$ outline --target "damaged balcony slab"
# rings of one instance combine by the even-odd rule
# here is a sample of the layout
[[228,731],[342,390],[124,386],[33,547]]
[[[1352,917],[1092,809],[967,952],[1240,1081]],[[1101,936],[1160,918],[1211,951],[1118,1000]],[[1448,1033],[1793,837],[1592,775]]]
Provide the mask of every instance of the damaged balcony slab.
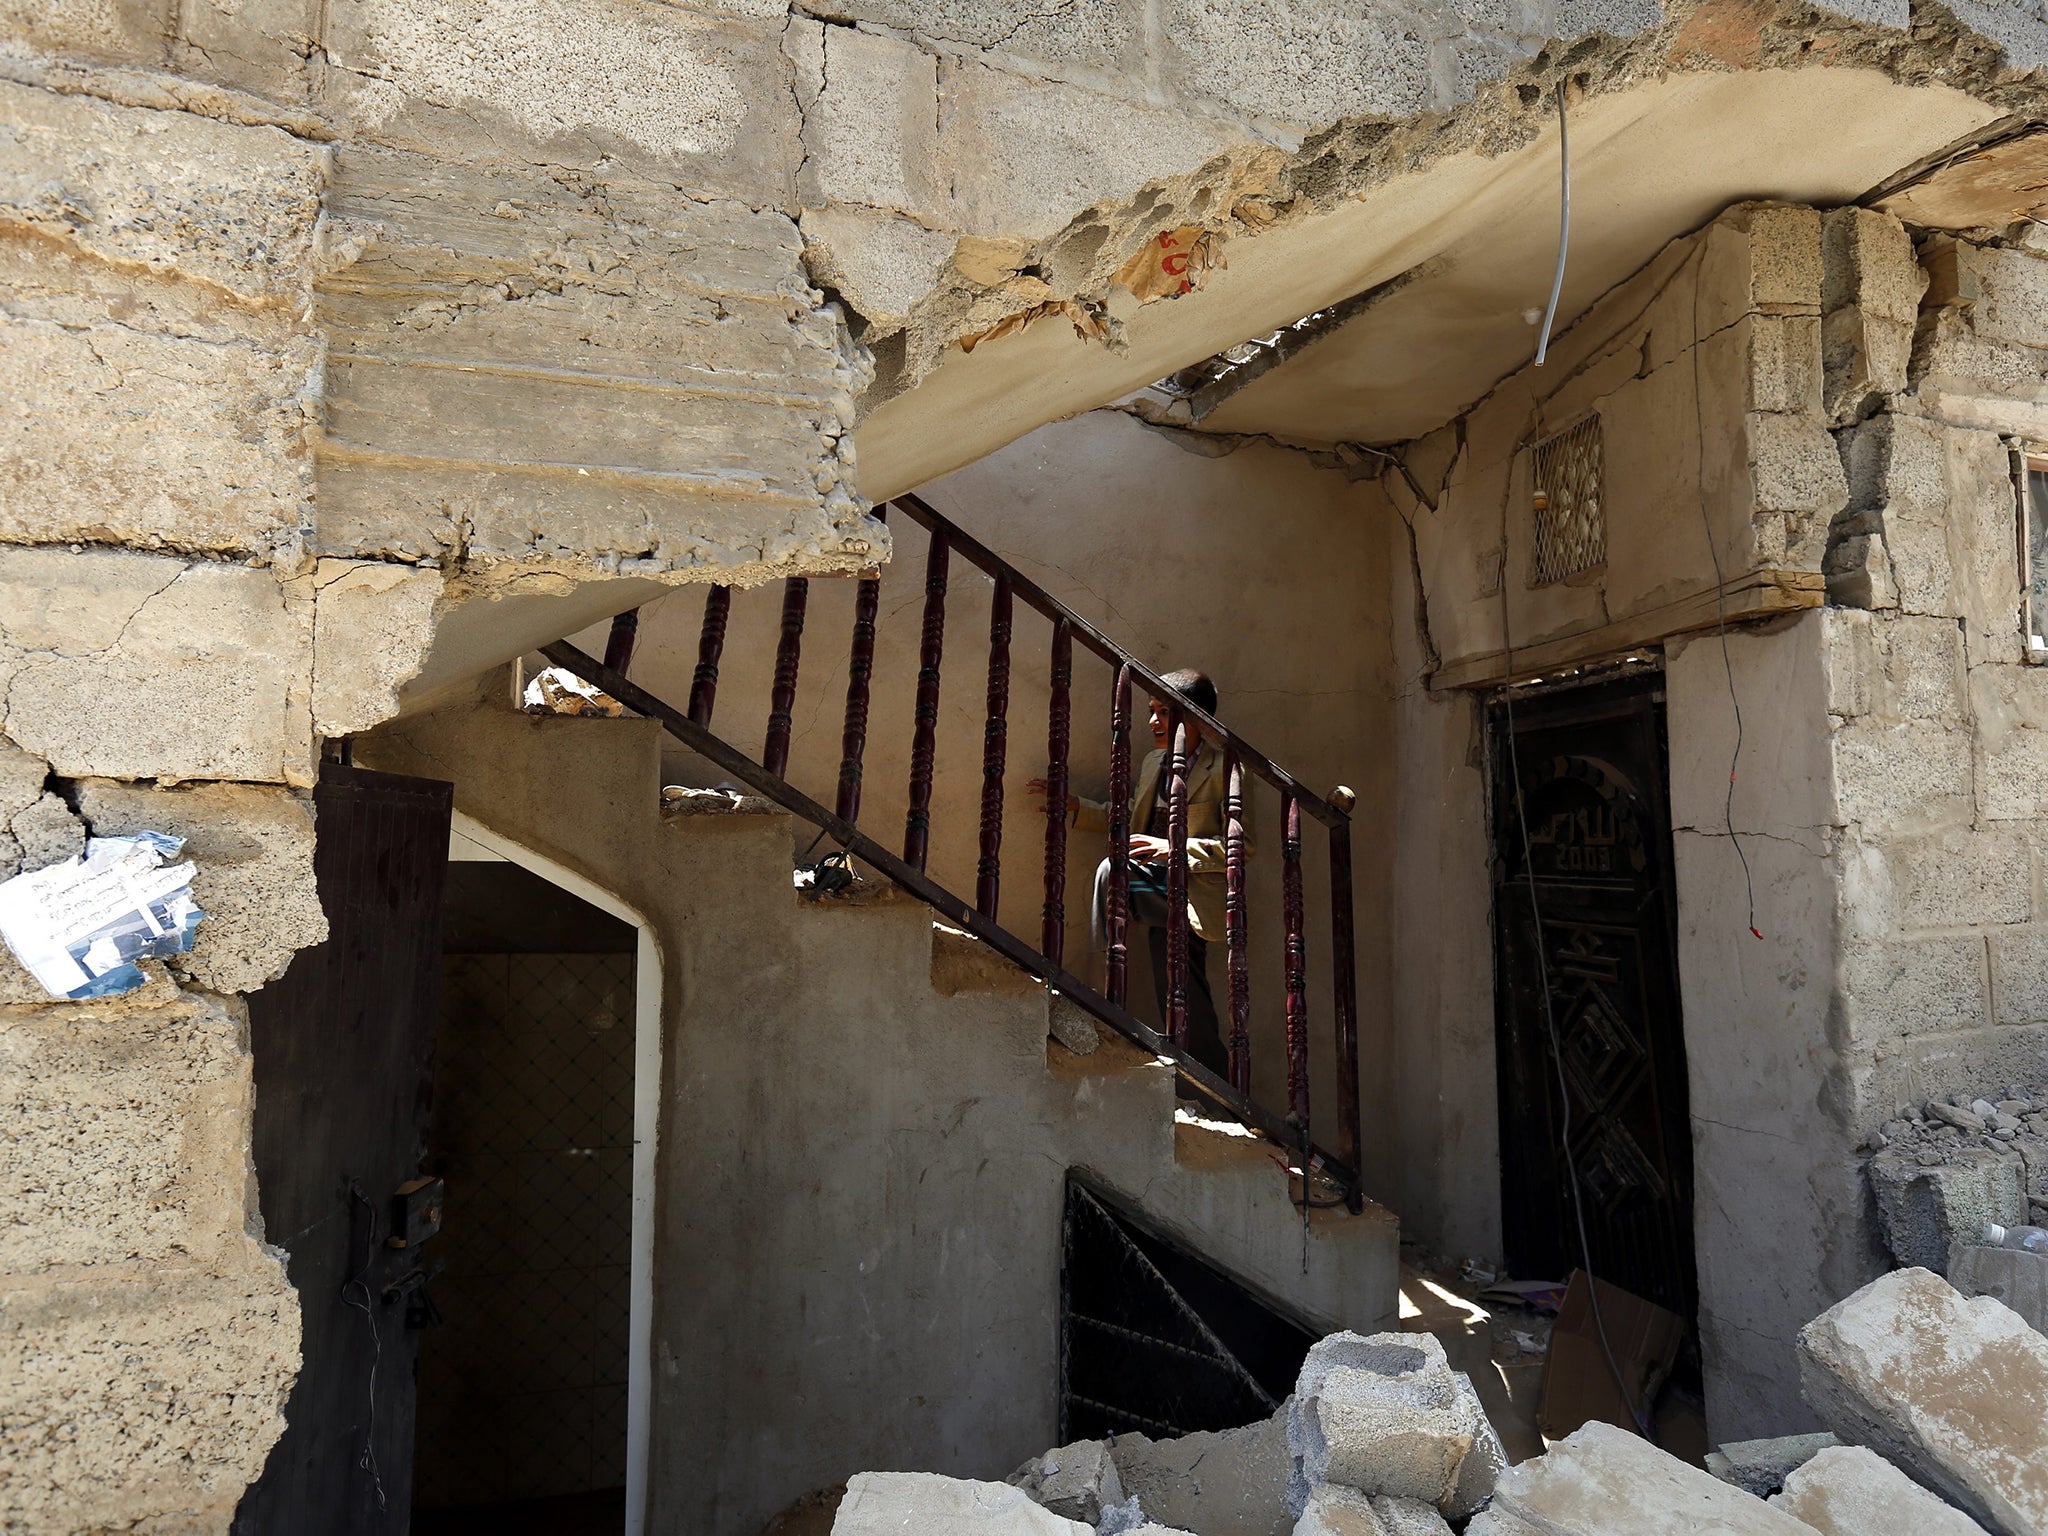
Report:
[[[1710,3],[1628,40],[1583,44],[1561,59],[1545,53],[1459,110],[1393,124],[1351,124],[1310,141],[1294,155],[1233,151],[1120,205],[1103,205],[1038,247],[1034,270],[1075,274],[1029,302],[1089,306],[1109,344],[1081,340],[1057,313],[962,353],[952,342],[1028,304],[948,278],[910,321],[898,363],[887,361],[859,430],[864,490],[886,497],[978,457],[1046,419],[1116,398],[1192,363],[1414,271],[1417,276],[1326,339],[1259,377],[1205,418],[1204,427],[1319,443],[1399,441],[1430,429],[1469,404],[1534,350],[1522,312],[1540,299],[1555,257],[1558,153],[1553,87],[1568,77],[1574,158],[1583,183],[1628,190],[1579,209],[1560,316],[1568,320],[1676,237],[1760,186],[1824,207],[1855,201],[1904,166],[2000,117],[2016,99],[2013,79],[1963,33],[1933,29],[1909,42],[1882,28],[1827,22],[1828,48],[1811,48],[1810,12],[1732,12]],[[1196,292],[1143,305],[1109,279],[1141,240],[1189,222],[1214,231],[1224,260]],[[1062,240],[1085,241],[1089,260],[1062,265]],[[1815,131],[1851,122],[1856,133]]]

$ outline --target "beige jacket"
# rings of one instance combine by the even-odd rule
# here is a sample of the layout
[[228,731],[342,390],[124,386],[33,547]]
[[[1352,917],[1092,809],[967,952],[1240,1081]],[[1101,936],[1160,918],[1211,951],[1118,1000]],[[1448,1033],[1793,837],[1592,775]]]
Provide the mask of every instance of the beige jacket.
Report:
[[[1188,899],[1190,922],[1195,933],[1207,942],[1221,942],[1225,935],[1224,779],[1222,753],[1216,744],[1204,738],[1199,748],[1188,780]],[[1165,752],[1156,748],[1143,759],[1138,771],[1132,808],[1131,830],[1141,834],[1149,827],[1159,792]],[[1108,833],[1108,807],[1103,803],[1080,799],[1071,821],[1076,830]],[[1246,842],[1247,857],[1253,852],[1248,815]],[[1248,800],[1250,778],[1246,776]]]

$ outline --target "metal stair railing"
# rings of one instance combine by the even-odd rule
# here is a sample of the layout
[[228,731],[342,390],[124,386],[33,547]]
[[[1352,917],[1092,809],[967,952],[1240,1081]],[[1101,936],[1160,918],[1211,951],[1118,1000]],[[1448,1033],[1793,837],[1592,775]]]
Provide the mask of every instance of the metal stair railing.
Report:
[[[1341,1187],[1351,1210],[1361,1209],[1357,1015],[1350,853],[1350,790],[1339,788],[1325,801],[1092,625],[914,494],[890,503],[930,532],[903,852],[883,847],[858,826],[881,575],[862,577],[857,590],[836,804],[830,810],[785,780],[809,581],[786,580],[767,734],[758,762],[711,731],[731,589],[708,589],[689,706],[681,711],[628,679],[636,616],[618,616],[603,663],[563,641],[542,648],[546,658],[646,717],[743,784],[815,826],[940,914],[1145,1051],[1171,1062],[1181,1080],[1227,1115],[1299,1156],[1305,1173],[1321,1174]],[[926,874],[950,566],[955,553],[993,580],[976,895],[971,904]],[[1064,967],[1072,655],[1076,641],[1115,669],[1111,730],[1106,987],[1098,992]],[[1043,908],[1038,947],[998,923],[1013,610],[1018,598],[1052,622]],[[1158,783],[1169,813],[1167,1031],[1160,1034],[1127,1009],[1132,699],[1136,688],[1169,707],[1171,740]],[[1195,755],[1190,727],[1222,747],[1224,780],[1228,1080],[1196,1060],[1188,1049],[1187,786]],[[1281,799],[1287,1111],[1278,1114],[1252,1099],[1249,1023],[1247,773],[1274,785]],[[1314,1143],[1309,1123],[1307,943],[1301,855],[1304,817],[1324,825],[1329,836],[1332,1027],[1337,1065],[1339,1154],[1333,1156]]]

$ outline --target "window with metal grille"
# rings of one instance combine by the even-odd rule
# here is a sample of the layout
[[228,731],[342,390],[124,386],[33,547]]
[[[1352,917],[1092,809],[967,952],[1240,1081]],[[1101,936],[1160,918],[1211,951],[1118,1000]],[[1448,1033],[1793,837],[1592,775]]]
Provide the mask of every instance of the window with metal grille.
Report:
[[1061,1321],[1060,1439],[1100,1438],[1132,1430],[1163,1438],[1242,1426],[1270,1416],[1292,1390],[1302,1362],[1316,1336],[1221,1272],[1145,1227],[1103,1194],[1070,1175],[1066,1195]]
[[2028,660],[2037,664],[2048,661],[2048,454],[2037,449],[2019,455],[2020,491],[2019,549],[2023,624]]
[[1606,553],[1604,510],[1602,497],[1603,445],[1599,415],[1593,413],[1535,445],[1532,457],[1532,500],[1535,510],[1533,585],[1549,585],[1604,565]]

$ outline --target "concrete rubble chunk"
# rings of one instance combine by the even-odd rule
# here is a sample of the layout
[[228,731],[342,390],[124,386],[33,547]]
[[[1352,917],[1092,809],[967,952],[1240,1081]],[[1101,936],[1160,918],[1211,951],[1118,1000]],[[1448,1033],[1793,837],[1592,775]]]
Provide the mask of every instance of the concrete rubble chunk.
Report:
[[1466,1536],[1522,1536],[1531,1531],[1554,1536],[1813,1536],[1810,1528],[1788,1514],[1672,1456],[1631,1432],[1596,1420],[1557,1444],[1548,1454],[1514,1466],[1501,1478],[1491,1507],[1468,1527]]
[[1958,1244],[1952,1249],[1947,1277],[1964,1297],[1991,1297],[2014,1311],[2038,1332],[2048,1334],[2048,1254],[1973,1244]]
[[2048,1341],[2014,1312],[1991,1298],[1967,1299],[1939,1276],[1917,1267],[1883,1276],[1817,1318],[1802,1331],[1799,1342],[1803,1392],[1810,1406],[1844,1439],[1873,1449],[1992,1530],[2007,1536],[2044,1536],[2048,1531]]
[[1789,1475],[1821,1451],[1841,1444],[1833,1433],[1821,1433],[1731,1442],[1706,1455],[1706,1467],[1715,1477],[1763,1499],[1783,1488]]
[[1024,1464],[1006,1480],[1053,1513],[1093,1526],[1100,1522],[1106,1508],[1124,1503],[1124,1493],[1115,1464],[1104,1441],[1084,1440],[1054,1449]]
[[[1984,1147],[1962,1147],[1934,1165],[1924,1165],[1915,1152],[1904,1147],[1883,1150],[1870,1159],[1869,1178],[1887,1243],[1900,1265],[1946,1272],[1953,1244],[1979,1241],[1988,1222],[2014,1227],[2027,1221],[2023,1165],[2015,1154]],[[1937,1114],[1963,1115],[1968,1112],[1931,1104]]]
[[1326,1484],[1310,1489],[1302,1514],[1293,1527],[1293,1536],[1388,1536],[1387,1529],[1381,1521],[1367,1495],[1343,1486]]
[[1294,1516],[1288,1505],[1289,1456],[1286,1405],[1269,1418],[1234,1430],[1196,1433],[1172,1439],[1154,1440],[1141,1434],[1121,1434],[1108,1443],[1126,1493],[1141,1503],[1145,1517],[1171,1527],[1183,1527],[1208,1536],[1288,1536]]
[[1328,1336],[1311,1349],[1299,1375],[1287,1429],[1292,1462],[1288,1500],[1298,1516],[1305,1508],[1311,1489],[1322,1483],[1339,1483],[1366,1493],[1412,1498],[1469,1513],[1492,1489],[1486,1461],[1502,1462],[1497,1442],[1481,1454],[1482,1470],[1468,1487],[1461,1476],[1474,1445],[1494,1439],[1474,1391],[1451,1371],[1440,1343],[1429,1334],[1382,1334],[1366,1337],[1347,1332]]
[[1371,1499],[1372,1508],[1388,1536],[1451,1536],[1451,1527],[1442,1514],[1433,1506],[1418,1500],[1396,1497],[1376,1496]]
[[850,1478],[832,1527],[833,1536],[1093,1536],[1092,1527],[1061,1517],[1037,1505],[1023,1490],[1006,1484],[959,1479],[929,1473],[861,1472]]
[[1443,1503],[1443,1513],[1454,1519],[1463,1519],[1479,1509],[1491,1496],[1499,1478],[1509,1464],[1509,1459],[1467,1373],[1457,1372],[1455,1376],[1460,1397],[1475,1427],[1473,1443],[1460,1468],[1449,1499]]
[[1950,1507],[1877,1454],[1862,1446],[1824,1449],[1790,1475],[1783,1490],[1769,1501],[1825,1536],[1983,1536],[1982,1528],[1967,1516]]

